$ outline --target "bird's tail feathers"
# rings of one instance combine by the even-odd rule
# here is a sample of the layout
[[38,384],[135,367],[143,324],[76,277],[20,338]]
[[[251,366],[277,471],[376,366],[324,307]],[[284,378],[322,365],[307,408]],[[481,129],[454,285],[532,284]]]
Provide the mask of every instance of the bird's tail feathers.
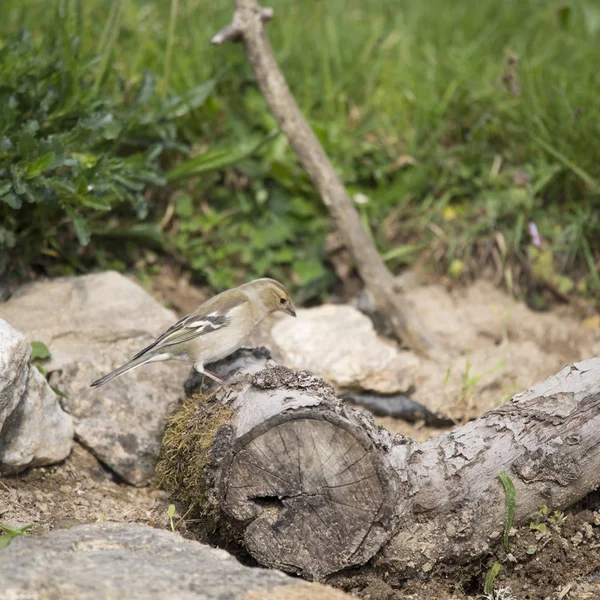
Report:
[[164,354],[149,356],[146,355],[138,357],[121,366],[97,380],[93,382],[90,386],[95,388],[100,387],[112,380],[112,379],[147,363],[166,360],[168,359],[168,355]]

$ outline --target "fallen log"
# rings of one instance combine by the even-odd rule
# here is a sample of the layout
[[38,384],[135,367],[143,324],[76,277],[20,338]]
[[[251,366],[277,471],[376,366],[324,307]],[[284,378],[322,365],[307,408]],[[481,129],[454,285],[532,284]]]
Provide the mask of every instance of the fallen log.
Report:
[[[234,365],[245,370],[231,378],[231,386],[207,396],[192,395],[168,426],[158,471],[165,485],[179,499],[213,514],[229,537],[240,542],[259,563],[311,578],[322,578],[345,568],[368,563],[400,577],[430,573],[447,563],[465,563],[483,554],[501,539],[505,521],[505,493],[497,475],[507,473],[516,488],[515,525],[533,516],[542,504],[558,509],[568,507],[600,485],[600,357],[565,367],[561,372],[478,419],[421,444],[376,426],[370,415],[347,406],[336,397],[331,387],[308,372],[296,372],[274,364],[268,355],[245,350],[233,357]],[[231,363],[224,361],[216,370],[222,376],[232,371]]]

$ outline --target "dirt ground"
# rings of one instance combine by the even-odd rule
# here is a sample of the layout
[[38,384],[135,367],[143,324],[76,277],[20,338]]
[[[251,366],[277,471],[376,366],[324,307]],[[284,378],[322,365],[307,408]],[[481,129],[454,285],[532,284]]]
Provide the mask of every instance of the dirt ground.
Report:
[[[43,533],[53,529],[70,527],[79,524],[101,521],[142,522],[155,526],[162,526],[168,523],[166,512],[166,492],[149,488],[138,488],[117,481],[115,475],[101,464],[92,454],[76,442],[69,459],[58,465],[33,469],[22,474],[0,478],[0,523],[18,526],[33,524],[32,533]],[[164,517],[156,511],[159,507],[165,511]]]
[[[579,311],[575,306],[561,305],[545,313],[535,313],[483,280],[467,288],[449,289],[439,284],[416,287],[409,291],[410,298],[426,323],[453,353],[446,368],[435,368],[426,361],[415,361],[416,382],[413,398],[460,421],[474,418],[557,371],[568,363],[600,354],[600,317]],[[493,585],[498,599],[535,600],[539,599],[600,600],[600,494],[598,490],[561,515],[546,514],[514,531],[508,557],[502,548],[477,562],[429,581],[391,581],[386,575],[365,577],[358,573],[343,573],[331,582],[360,598],[375,600],[409,599],[420,600],[482,598],[484,576],[495,561],[503,565]],[[31,523],[35,533],[101,520],[126,522],[137,521],[163,528],[170,527],[166,512],[168,501],[164,492],[150,488],[135,488],[122,483],[82,446],[76,444],[72,455],[62,464],[0,479],[0,523],[20,526]],[[167,273],[155,281],[154,295],[183,315],[204,298],[206,291]],[[391,431],[404,434],[420,441],[441,434],[441,430],[380,417],[378,422]]]

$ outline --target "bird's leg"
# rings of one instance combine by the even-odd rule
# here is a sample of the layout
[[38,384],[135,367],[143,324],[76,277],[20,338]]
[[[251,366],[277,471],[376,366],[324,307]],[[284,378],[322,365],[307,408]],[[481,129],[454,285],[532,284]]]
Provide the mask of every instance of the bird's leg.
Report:
[[226,383],[215,375],[205,370],[203,365],[201,364],[196,364],[195,363],[194,368],[198,373],[205,375],[214,380],[214,381],[222,386],[226,386]]

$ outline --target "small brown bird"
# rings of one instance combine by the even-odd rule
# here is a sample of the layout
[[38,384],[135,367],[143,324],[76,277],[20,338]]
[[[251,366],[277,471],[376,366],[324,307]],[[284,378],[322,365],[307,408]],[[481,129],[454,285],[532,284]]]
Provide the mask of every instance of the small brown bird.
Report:
[[204,365],[224,358],[239,348],[261,322],[271,313],[282,311],[294,317],[296,316],[295,309],[289,294],[283,285],[273,279],[261,278],[216,295],[202,304],[194,311],[181,319],[124,365],[92,383],[90,387],[100,387],[112,379],[146,363],[170,360],[180,360],[192,364],[195,370],[211,378],[220,384],[224,382],[204,369]]

